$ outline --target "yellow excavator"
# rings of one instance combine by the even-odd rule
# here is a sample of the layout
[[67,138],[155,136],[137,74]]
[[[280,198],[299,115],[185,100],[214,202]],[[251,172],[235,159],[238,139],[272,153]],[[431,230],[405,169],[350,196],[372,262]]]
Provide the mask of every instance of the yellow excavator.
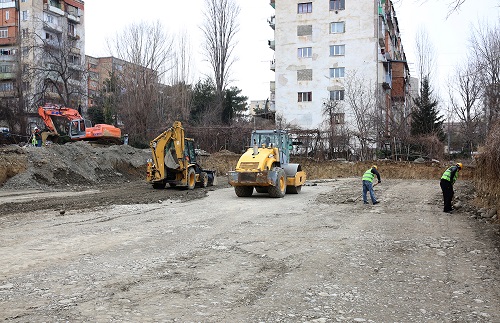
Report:
[[292,142],[286,131],[282,130],[254,130],[251,136],[251,140],[253,147],[249,148],[240,158],[236,166],[235,171],[228,171],[228,182],[235,188],[235,194],[239,197],[248,197],[252,195],[254,188],[257,193],[268,193],[270,197],[274,197],[279,198],[284,197],[286,193],[293,194],[298,194],[306,180],[306,174],[302,169],[300,164],[289,163]]
[[205,187],[215,185],[216,177],[215,171],[202,169],[200,165],[196,162],[196,156],[194,139],[185,137],[184,129],[180,121],[175,121],[172,127],[162,133],[150,142],[150,147],[152,151],[152,159],[147,161],[147,173],[146,180],[156,189],[164,189],[167,183],[172,187],[180,187],[190,189],[197,187]]

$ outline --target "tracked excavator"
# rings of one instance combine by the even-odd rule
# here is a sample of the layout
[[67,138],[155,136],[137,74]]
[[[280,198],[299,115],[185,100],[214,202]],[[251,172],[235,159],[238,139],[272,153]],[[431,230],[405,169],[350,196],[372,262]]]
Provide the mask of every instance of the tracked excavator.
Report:
[[156,189],[164,189],[167,183],[171,187],[177,187],[191,189],[198,187],[205,187],[215,185],[216,179],[216,175],[215,171],[203,169],[197,162],[194,139],[185,137],[185,132],[180,121],[175,121],[172,127],[163,132],[150,142],[150,146],[152,153],[152,159],[147,161],[147,169],[146,180]]
[[121,144],[121,130],[113,125],[105,124],[97,124],[93,126],[90,120],[84,119],[77,110],[70,108],[57,105],[47,105],[38,107],[38,113],[44,122],[47,130],[42,132],[42,142],[45,144],[48,139],[54,142],[64,143],[70,141],[77,141],[81,140],[92,141],[96,141],[102,143],[106,143]]
[[290,157],[290,151],[292,147],[292,141],[286,131],[282,130],[254,130],[251,136],[251,140],[253,147],[249,148],[240,158],[236,166],[235,171],[228,171],[228,181],[230,185],[234,187],[237,197],[248,197],[253,194],[254,188],[257,193],[268,193],[270,197],[280,198],[284,197],[286,193],[293,194],[298,194],[306,180],[306,174],[302,169],[301,164],[289,163]]

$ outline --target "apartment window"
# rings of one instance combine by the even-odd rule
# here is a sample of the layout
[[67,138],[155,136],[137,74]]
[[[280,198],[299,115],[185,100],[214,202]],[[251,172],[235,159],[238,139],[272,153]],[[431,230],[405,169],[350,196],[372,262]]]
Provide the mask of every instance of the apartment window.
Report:
[[76,64],[76,65],[80,64],[80,56],[78,55],[74,55],[70,54],[68,58],[70,64]]
[[345,31],[345,22],[332,22],[330,25],[330,33],[344,33]]
[[21,0],[22,4],[23,3],[27,2],[27,0]]
[[345,68],[343,67],[340,67],[336,68],[330,68],[330,77],[333,78],[343,78],[345,75]]
[[298,102],[303,102],[312,101],[312,92],[298,92]]
[[52,15],[45,13],[45,21],[49,23],[57,25],[57,21],[56,17],[55,17]]
[[76,36],[75,25],[71,23],[68,23],[68,34],[72,36]]
[[345,55],[345,45],[331,45],[330,48],[330,56],[340,56]]
[[8,38],[8,29],[6,28],[0,28],[0,38]]
[[13,91],[14,87],[13,88],[13,83],[11,82],[6,82],[4,83],[0,83],[0,92],[2,92]]
[[330,100],[335,101],[344,100],[344,95],[345,91],[343,90],[333,90],[335,91],[330,91]]
[[15,55],[15,50],[13,49],[0,49],[0,56],[9,55]]
[[10,65],[0,65],[0,73],[11,73],[12,71],[12,66]]
[[25,46],[26,47],[22,47],[22,56],[27,56],[29,53],[29,48]]
[[330,0],[330,10],[344,10],[345,8],[345,0]]
[[28,19],[28,11],[26,10],[24,11],[22,11],[21,14],[21,18],[23,21],[27,21]]
[[312,2],[307,2],[309,3],[298,3],[298,12],[299,14],[306,13],[311,13],[312,11]]
[[21,37],[23,38],[27,38],[29,33],[29,32],[28,28],[23,28],[25,29],[22,29]]
[[5,20],[8,21],[10,16],[10,12],[8,11],[6,11],[5,14]]
[[312,57],[312,47],[305,47],[303,48],[298,48],[298,57]]

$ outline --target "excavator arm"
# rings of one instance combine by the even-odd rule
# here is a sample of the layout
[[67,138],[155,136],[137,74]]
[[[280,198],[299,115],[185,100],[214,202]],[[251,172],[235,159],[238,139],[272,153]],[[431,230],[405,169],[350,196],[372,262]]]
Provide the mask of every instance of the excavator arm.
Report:
[[184,130],[180,122],[176,121],[173,126],[159,135],[149,143],[152,150],[152,157],[154,168],[152,176],[155,178],[161,178],[165,177],[165,167],[181,171],[187,167],[187,164],[184,158],[185,143]]

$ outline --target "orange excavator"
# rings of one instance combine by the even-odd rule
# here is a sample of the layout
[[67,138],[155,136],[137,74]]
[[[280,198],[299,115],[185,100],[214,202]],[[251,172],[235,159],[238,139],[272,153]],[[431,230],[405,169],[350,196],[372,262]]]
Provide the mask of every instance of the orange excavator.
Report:
[[121,130],[113,125],[103,124],[97,124],[93,126],[90,120],[84,119],[77,110],[71,108],[55,105],[46,105],[38,107],[38,113],[44,122],[48,131],[42,132],[42,141],[44,144],[48,140],[62,143],[70,141],[77,141],[81,140],[90,141],[95,141],[105,143],[122,143],[121,136]]

